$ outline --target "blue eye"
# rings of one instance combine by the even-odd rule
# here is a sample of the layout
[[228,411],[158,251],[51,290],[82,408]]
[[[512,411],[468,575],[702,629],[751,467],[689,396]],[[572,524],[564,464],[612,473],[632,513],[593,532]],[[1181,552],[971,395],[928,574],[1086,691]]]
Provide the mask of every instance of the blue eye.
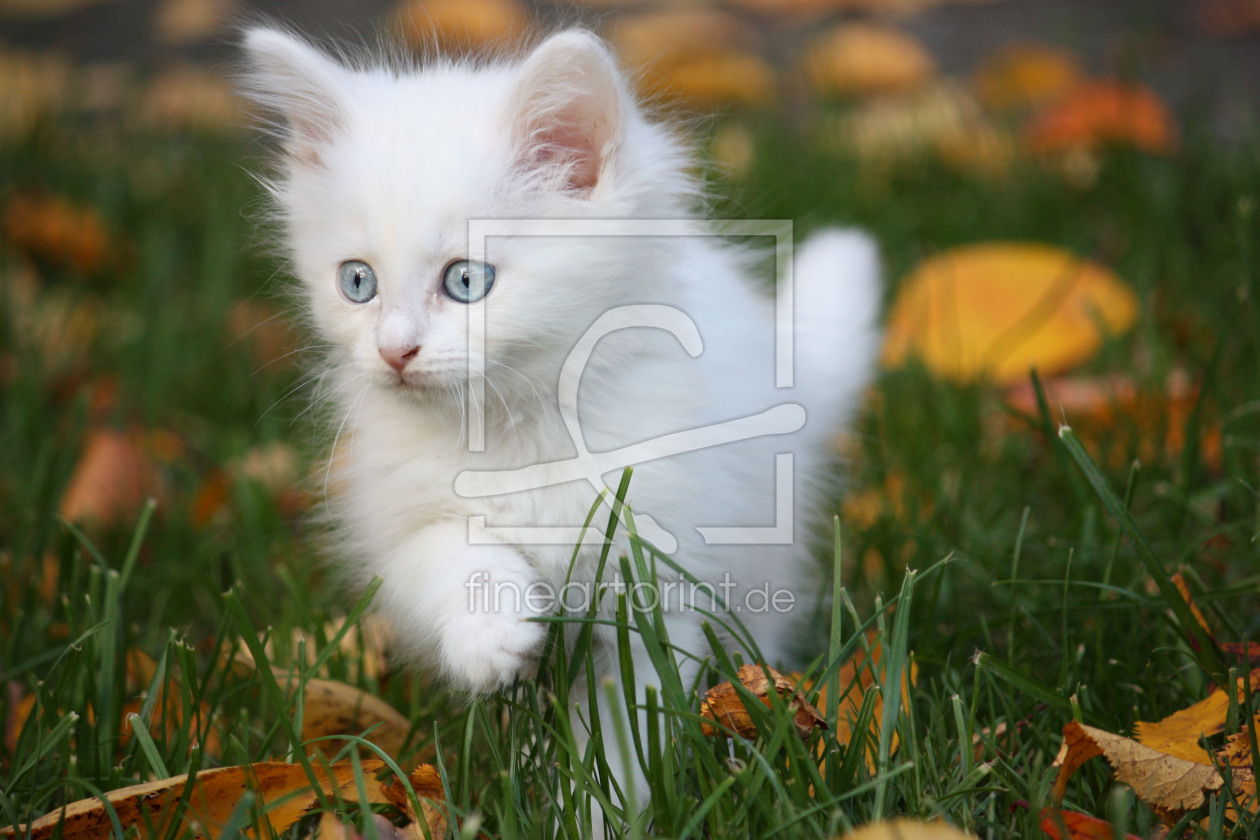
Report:
[[353,303],[360,304],[365,303],[373,299],[377,293],[377,280],[373,270],[368,264],[358,260],[349,260],[341,264],[339,271],[339,286],[346,299]]
[[494,283],[495,273],[493,266],[485,263],[460,260],[450,264],[446,269],[444,275],[444,289],[450,298],[463,303],[473,303],[483,298],[490,290]]

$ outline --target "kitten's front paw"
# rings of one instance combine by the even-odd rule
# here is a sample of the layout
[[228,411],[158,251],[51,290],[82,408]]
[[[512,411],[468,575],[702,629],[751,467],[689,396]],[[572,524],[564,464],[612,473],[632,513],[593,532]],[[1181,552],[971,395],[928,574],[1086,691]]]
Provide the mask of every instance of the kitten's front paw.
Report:
[[531,609],[527,591],[533,580],[497,577],[475,572],[483,577],[470,580],[469,596],[459,610],[453,611],[442,635],[442,669],[452,681],[473,692],[486,694],[509,684],[518,673],[540,653],[547,631],[546,624],[527,620],[543,614]]

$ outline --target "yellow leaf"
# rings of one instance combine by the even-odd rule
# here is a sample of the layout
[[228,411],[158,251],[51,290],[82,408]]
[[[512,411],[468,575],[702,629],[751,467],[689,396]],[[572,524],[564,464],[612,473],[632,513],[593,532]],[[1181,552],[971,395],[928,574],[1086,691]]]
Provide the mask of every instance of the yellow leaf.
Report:
[[1060,97],[1084,81],[1084,74],[1074,54],[1069,51],[1038,44],[1028,44],[1010,47],[1000,51],[983,62],[976,74],[975,87],[981,102],[989,108],[1006,109],[1040,105]]
[[[1187,760],[1202,763],[1210,763],[1210,755],[1199,743],[1201,736],[1211,737],[1225,731],[1230,700],[1227,691],[1218,688],[1206,698],[1157,722],[1138,722],[1135,726],[1135,737],[1142,744],[1163,753]],[[1255,692],[1260,691],[1260,668],[1250,674],[1250,691]],[[1244,679],[1238,678],[1235,697],[1237,703],[1245,703]]]
[[[266,812],[265,821],[276,834],[284,831],[317,804],[320,790],[328,797],[358,802],[358,785],[353,762],[345,761],[325,767],[311,765],[316,785],[299,764],[264,763],[207,770],[196,775],[182,822],[172,836],[187,833],[197,837],[218,837],[246,790],[254,792]],[[151,783],[115,790],[102,797],[76,801],[27,825],[16,828],[28,840],[46,840],[57,835],[65,840],[95,840],[112,832],[111,809],[125,832],[134,829],[140,839],[166,836],[189,781],[187,774]],[[361,761],[368,803],[393,804],[414,818],[406,790],[397,779],[384,784],[375,777],[385,765],[382,760]],[[442,789],[434,768],[426,766],[413,771],[410,781],[418,796],[441,801]],[[420,818],[425,820],[434,837],[445,834],[445,819],[440,809],[426,805]],[[14,827],[0,828],[0,837],[15,837]]]
[[522,36],[529,26],[529,15],[517,0],[402,0],[395,9],[393,15],[394,27],[413,48],[422,52],[437,46],[446,51],[490,50],[508,45]]
[[813,39],[806,48],[804,65],[807,76],[816,91],[844,96],[861,96],[904,92],[922,87],[936,72],[935,63],[925,48],[914,38],[896,28],[860,23],[841,25]]
[[[1138,798],[1163,814],[1172,817],[1201,806],[1208,795],[1221,789],[1225,782],[1212,763],[1189,760],[1158,751],[1128,738],[1074,722],[1065,725],[1063,746],[1055,763],[1060,767],[1054,791],[1056,801],[1061,801],[1069,777],[1089,758],[1102,755],[1112,767],[1117,780],[1131,787]],[[1232,778],[1237,791],[1241,785],[1251,785],[1254,791],[1254,772],[1250,766],[1232,767]]]
[[870,824],[844,835],[844,840],[972,840],[973,836],[943,822],[923,822],[906,819],[895,819],[887,821]]
[[[329,736],[358,735],[375,726],[366,738],[391,756],[397,756],[401,751],[411,727],[409,720],[384,700],[355,687],[341,682],[317,678],[306,681],[303,698],[302,741]],[[330,741],[317,744],[322,753],[333,755],[345,745],[345,741],[335,738]],[[276,677],[283,680],[283,674]]]
[[882,355],[884,365],[901,365],[911,356],[918,356],[936,374],[963,381],[985,377],[1006,385],[1024,379],[1032,366],[1049,375],[1084,361],[1096,352],[1106,335],[1122,333],[1132,326],[1138,309],[1135,294],[1106,268],[1053,247],[1039,244],[991,243],[953,249],[926,260],[902,283],[890,317]]

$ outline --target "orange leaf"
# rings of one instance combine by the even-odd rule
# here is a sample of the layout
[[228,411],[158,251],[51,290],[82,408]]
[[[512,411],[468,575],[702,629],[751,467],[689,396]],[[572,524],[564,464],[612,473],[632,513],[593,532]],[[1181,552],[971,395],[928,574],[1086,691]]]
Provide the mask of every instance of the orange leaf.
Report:
[[[766,665],[745,665],[740,668],[737,676],[742,685],[768,707],[772,706],[769,697],[771,689],[785,699],[788,708],[792,711],[798,735],[804,740],[817,728],[827,728],[820,712],[797,691],[795,682]],[[746,738],[755,737],[759,732],[744,703],[744,699],[730,681],[723,681],[709,690],[701,704],[700,715],[714,721]],[[708,736],[723,734],[726,730],[702,723],[702,733]]]
[[902,818],[869,824],[844,835],[844,840],[972,840],[972,836],[942,821],[924,822]]
[[1034,365],[1044,374],[1059,371],[1088,359],[1100,346],[1105,335],[1125,332],[1136,320],[1137,302],[1134,293],[1106,268],[1049,245],[1030,243],[989,243],[948,250],[921,263],[901,286],[891,312],[882,355],[885,365],[898,365],[914,354],[937,374],[962,381],[986,377],[1003,384],[1023,380]]
[[1026,128],[1025,140],[1030,150],[1036,153],[1055,153],[1082,147],[1088,148],[1106,144],[1129,145],[1154,154],[1170,154],[1177,146],[1177,133],[1172,116],[1160,98],[1150,89],[1138,85],[1112,81],[1087,83],[1075,89],[1036,116]]
[[17,193],[7,203],[3,216],[4,237],[16,248],[36,258],[55,264],[71,267],[84,274],[93,273],[102,266],[108,253],[110,237],[100,216],[93,208],[77,205],[59,197]]
[[816,91],[844,96],[861,96],[904,92],[922,87],[936,72],[935,62],[925,48],[911,36],[895,28],[861,23],[841,25],[813,39],[806,47],[804,66],[807,76]]
[[1002,109],[1039,105],[1060,97],[1083,82],[1084,74],[1075,55],[1068,51],[1043,45],[1029,44],[1003,49],[983,62],[976,76],[975,87],[981,102],[989,108]]
[[413,48],[422,51],[437,46],[446,51],[487,50],[508,44],[524,35],[529,25],[529,16],[524,7],[515,0],[402,0],[394,10],[394,27]]
[[[1053,840],[1113,840],[1114,833],[1110,822],[1080,813],[1063,811],[1046,806],[1041,813],[1041,828]],[[1125,834],[1126,840],[1143,840],[1131,834]]]
[[161,485],[155,464],[134,433],[121,433],[110,430],[97,430],[89,435],[82,455],[61,499],[59,514],[68,521],[90,521],[106,527],[124,524],[135,516],[148,498],[160,495]]
[[[1200,388],[1184,370],[1173,370],[1162,385],[1141,385],[1125,374],[1055,377],[1042,381],[1053,419],[1066,419],[1098,459],[1125,468],[1134,456],[1145,462],[1180,456],[1185,446],[1186,428],[1200,398]],[[1200,450],[1204,462],[1214,469],[1219,467],[1224,456],[1220,425],[1205,419],[1201,430]],[[1007,405],[1027,415],[1036,415],[1038,411],[1035,390],[1026,378],[1015,384],[1006,394]]]

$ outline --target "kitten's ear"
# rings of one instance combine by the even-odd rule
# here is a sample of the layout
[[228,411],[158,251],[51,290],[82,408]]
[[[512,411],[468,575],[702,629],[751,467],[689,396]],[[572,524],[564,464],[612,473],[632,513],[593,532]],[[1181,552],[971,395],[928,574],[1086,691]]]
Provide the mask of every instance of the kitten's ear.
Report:
[[565,189],[585,195],[595,188],[620,143],[623,115],[623,85],[616,63],[603,43],[590,32],[571,30],[554,35],[538,46],[520,68],[511,102],[513,127],[523,166],[558,167],[563,174]]
[[347,122],[344,106],[347,70],[307,42],[283,31],[267,28],[252,28],[244,33],[242,44],[248,62],[248,71],[243,80],[244,93],[267,110],[275,113],[283,120],[276,130],[285,140],[287,150],[297,161],[311,165],[319,165],[319,151]]

